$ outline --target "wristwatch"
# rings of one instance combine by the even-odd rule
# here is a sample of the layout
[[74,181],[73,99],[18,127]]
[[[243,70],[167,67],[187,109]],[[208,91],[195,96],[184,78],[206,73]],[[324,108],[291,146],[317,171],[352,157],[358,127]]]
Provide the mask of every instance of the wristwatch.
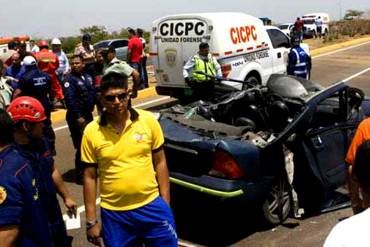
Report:
[[92,221],[90,221],[86,220],[86,229],[89,230],[90,229],[97,224],[98,224],[98,220],[96,219]]

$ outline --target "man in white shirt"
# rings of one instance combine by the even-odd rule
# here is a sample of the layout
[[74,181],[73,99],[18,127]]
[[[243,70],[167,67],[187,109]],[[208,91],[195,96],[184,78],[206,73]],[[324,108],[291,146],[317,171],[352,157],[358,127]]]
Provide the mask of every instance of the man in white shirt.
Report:
[[54,38],[51,43],[52,51],[52,52],[58,56],[59,62],[59,66],[57,70],[56,71],[57,76],[60,83],[63,83],[64,79],[65,76],[69,73],[71,69],[69,63],[69,61],[66,55],[62,49],[61,46],[62,44],[60,39],[58,38]]
[[355,162],[349,176],[354,176],[358,180],[360,187],[359,193],[363,203],[363,208],[367,208],[366,210],[347,219],[337,224],[332,230],[328,236],[324,244],[324,247],[354,247],[369,246],[370,238],[368,235],[370,227],[370,208],[369,210],[370,202],[370,139],[361,144],[356,153]]

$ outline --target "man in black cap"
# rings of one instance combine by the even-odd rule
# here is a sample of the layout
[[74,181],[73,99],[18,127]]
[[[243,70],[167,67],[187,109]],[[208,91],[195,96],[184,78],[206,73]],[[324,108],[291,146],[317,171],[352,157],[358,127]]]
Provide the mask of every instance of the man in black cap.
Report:
[[93,76],[94,74],[95,55],[95,51],[93,46],[90,44],[92,39],[90,34],[84,34],[82,37],[82,43],[79,43],[76,47],[74,53],[74,55],[81,56],[83,57],[83,61],[85,65],[85,70],[89,75]]
[[193,96],[198,99],[208,99],[213,97],[214,93],[214,77],[222,77],[222,73],[220,64],[217,61],[209,52],[209,47],[208,43],[202,42],[199,46],[199,50],[197,54],[190,58],[183,68],[183,75],[186,83],[192,88],[193,92]]

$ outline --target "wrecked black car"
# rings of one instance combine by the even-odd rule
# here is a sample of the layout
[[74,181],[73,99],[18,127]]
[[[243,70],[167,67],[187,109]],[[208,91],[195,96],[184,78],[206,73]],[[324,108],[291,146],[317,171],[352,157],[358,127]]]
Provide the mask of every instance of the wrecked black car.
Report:
[[365,99],[362,91],[340,82],[326,88],[307,80],[281,75],[273,75],[265,86],[258,85],[239,91],[231,92],[212,102],[197,101],[185,106],[177,105],[161,111],[159,120],[165,136],[165,150],[172,184],[224,199],[235,198],[248,200],[259,205],[266,221],[271,224],[277,224],[285,220],[292,211],[296,214],[307,212],[319,212],[333,206],[334,197],[341,193],[346,193],[341,189],[345,182],[345,172],[346,166],[344,159],[352,137],[359,122],[370,113],[370,101]]

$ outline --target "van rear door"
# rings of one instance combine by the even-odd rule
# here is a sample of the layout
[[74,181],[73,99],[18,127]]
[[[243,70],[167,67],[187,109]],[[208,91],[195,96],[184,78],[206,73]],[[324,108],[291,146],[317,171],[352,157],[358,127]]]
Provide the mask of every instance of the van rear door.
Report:
[[158,28],[157,33],[158,34],[155,38],[155,42],[158,50],[157,65],[157,76],[160,84],[163,85],[177,87],[184,87],[184,80],[182,72],[184,64],[188,61],[189,58],[195,54],[198,50],[199,43],[205,39],[207,34],[208,26],[205,21],[195,18],[174,18],[172,19],[166,19],[158,23],[157,28]]

